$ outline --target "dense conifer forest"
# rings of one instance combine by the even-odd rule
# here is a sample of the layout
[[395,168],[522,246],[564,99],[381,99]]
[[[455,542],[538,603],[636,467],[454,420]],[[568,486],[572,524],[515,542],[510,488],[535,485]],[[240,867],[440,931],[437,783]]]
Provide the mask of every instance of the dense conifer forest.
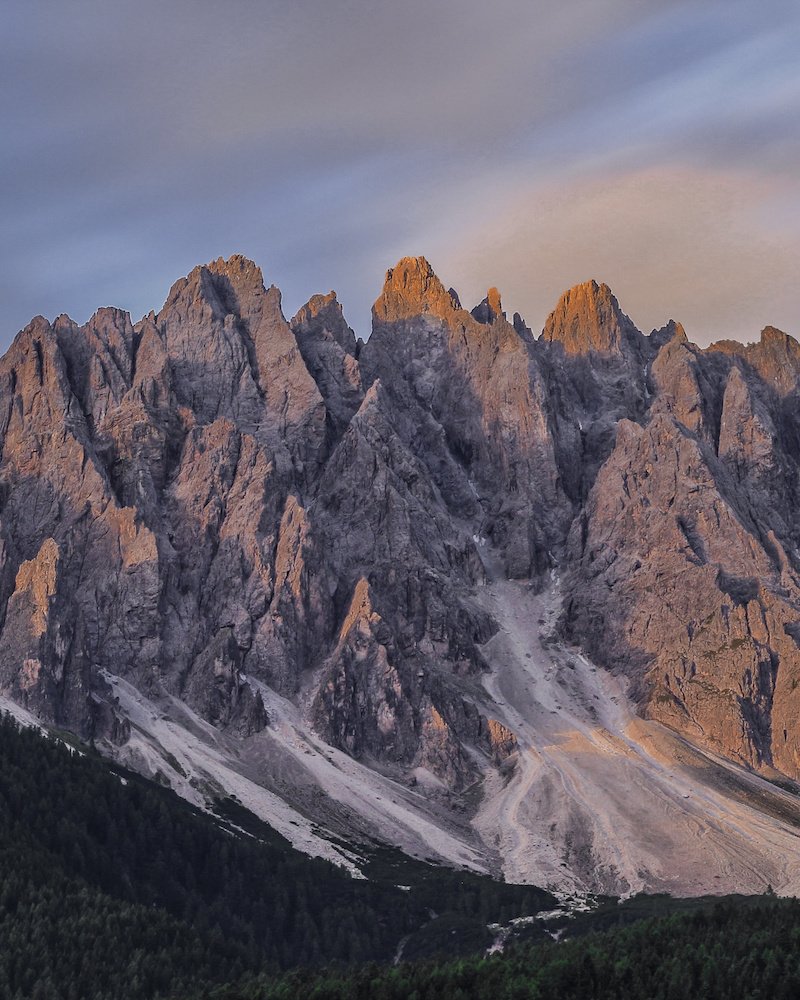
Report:
[[515,946],[504,955],[402,965],[390,968],[369,964],[351,972],[293,973],[279,979],[211,992],[212,1000],[624,1000],[795,1000],[800,994],[800,901],[766,899],[723,901],[668,916],[637,921],[631,925],[559,943]]
[[[500,956],[483,957],[493,937],[486,925],[553,908],[555,900],[547,893],[413,861],[377,847],[366,854],[367,880],[356,880],[329,862],[307,858],[233,801],[222,802],[217,818],[198,812],[167,789],[110,766],[88,748],[72,746],[0,718],[0,996],[5,1000],[197,1000],[467,1000],[567,1000],[589,998],[744,1000],[800,996],[800,902],[770,896],[693,901],[641,896],[622,904],[607,898],[589,913],[528,923]],[[559,930],[570,938],[556,943],[549,935]],[[392,964],[402,943],[403,963]]]
[[20,727],[7,715],[0,720],[0,997],[15,1000],[84,1000],[196,995],[200,985],[238,981],[244,974],[306,966],[391,960],[401,939],[414,956],[445,935],[449,951],[468,952],[488,944],[487,922],[548,908],[555,902],[548,893],[528,886],[508,886],[487,878],[410,861],[389,850],[373,849],[364,865],[370,880],[356,880],[330,862],[308,858],[234,802],[222,802],[217,819],[199,812],[168,790],[128,772],[115,771],[95,753]]

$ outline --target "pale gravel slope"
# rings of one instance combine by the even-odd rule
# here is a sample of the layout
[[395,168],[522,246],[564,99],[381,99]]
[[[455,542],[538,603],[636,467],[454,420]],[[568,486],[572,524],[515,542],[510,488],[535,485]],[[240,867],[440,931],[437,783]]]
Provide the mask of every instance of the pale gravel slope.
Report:
[[449,818],[444,807],[419,792],[374,771],[320,740],[303,721],[299,708],[253,679],[249,682],[261,691],[271,722],[269,728],[243,741],[219,732],[176,699],[156,705],[124,680],[104,671],[124,714],[132,721],[131,739],[122,747],[103,746],[104,751],[131,768],[169,782],[176,792],[201,808],[208,808],[219,795],[230,795],[288,839],[298,849],[310,855],[324,857],[347,868],[355,877],[360,875],[358,852],[341,843],[347,828],[361,844],[374,840],[390,843],[414,855],[480,871],[490,869],[479,839],[463,821],[460,827]]
[[[340,844],[348,828],[356,841],[381,839],[413,854],[480,871],[502,870],[507,880],[533,883],[563,892],[668,891],[676,895],[763,891],[768,884],[784,894],[800,892],[800,801],[754,774],[701,752],[660,725],[636,717],[621,680],[591,664],[581,653],[551,641],[558,608],[558,584],[538,596],[524,583],[497,578],[475,591],[475,598],[496,618],[500,631],[482,648],[491,671],[484,676],[484,711],[516,732],[520,747],[514,769],[503,774],[487,766],[483,798],[470,827],[463,816],[455,816],[432,782],[410,787],[325,744],[310,728],[300,707],[254,680],[271,718],[267,730],[243,741],[221,734],[177,701],[157,707],[119,678],[107,676],[133,726],[132,740],[114,755],[148,774],[161,770],[178,792],[203,807],[214,794],[230,793],[306,853],[325,856],[358,873],[358,855]],[[495,575],[491,558],[486,558],[490,577]]]
[[[301,708],[251,678],[250,683],[261,692],[271,721],[266,730],[245,740],[217,731],[176,699],[156,705],[119,677],[105,674],[133,728],[130,741],[122,748],[104,747],[111,755],[150,776],[160,773],[179,793],[204,809],[220,793],[234,796],[304,852],[329,858],[358,874],[358,851],[341,843],[348,829],[357,843],[379,838],[410,853],[481,871],[502,870],[508,881],[530,882],[563,892],[657,890],[681,894],[764,891],[768,883],[781,893],[800,893],[800,801],[761,778],[700,751],[657,724],[636,717],[621,680],[591,664],[581,653],[553,642],[553,626],[558,610],[558,582],[538,596],[524,583],[502,579],[485,545],[480,545],[491,581],[473,595],[496,619],[500,630],[482,649],[491,670],[484,676],[483,710],[515,731],[520,745],[513,771],[485,768],[484,796],[470,826],[467,817],[454,813],[435,781],[421,780],[412,788],[325,744],[311,729]],[[36,721],[16,705],[1,700],[0,706],[28,725]]]
[[800,805],[794,797],[756,776],[697,751],[658,724],[635,717],[621,680],[595,667],[577,651],[541,642],[540,633],[549,634],[558,606],[558,584],[544,595],[534,595],[526,584],[498,579],[478,590],[478,599],[495,617],[501,628],[483,649],[493,669],[484,682],[499,719],[516,732],[520,747],[516,769],[509,781],[497,775],[488,777],[485,797],[474,824],[485,840],[501,853],[505,878],[565,890],[623,892],[655,890],[687,895],[711,892],[763,892],[769,883],[780,893],[800,892]]

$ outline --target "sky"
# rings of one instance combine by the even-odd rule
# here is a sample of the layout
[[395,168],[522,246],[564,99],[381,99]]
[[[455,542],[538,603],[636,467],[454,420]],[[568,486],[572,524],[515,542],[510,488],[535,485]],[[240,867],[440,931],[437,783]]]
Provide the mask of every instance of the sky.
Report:
[[239,252],[253,258],[282,293],[288,317],[314,293],[336,289],[352,327],[365,338],[386,270],[404,255],[425,254],[440,277],[470,307],[497,285],[507,311],[518,311],[537,332],[565,288],[592,278],[608,283],[633,321],[646,332],[674,317],[702,346],[724,336],[753,341],[767,323],[800,336],[800,3],[786,0],[384,0],[5,0],[0,45],[0,349],[35,315],[68,314],[83,323],[98,306],[118,305],[138,317],[161,306],[172,283],[200,263]]

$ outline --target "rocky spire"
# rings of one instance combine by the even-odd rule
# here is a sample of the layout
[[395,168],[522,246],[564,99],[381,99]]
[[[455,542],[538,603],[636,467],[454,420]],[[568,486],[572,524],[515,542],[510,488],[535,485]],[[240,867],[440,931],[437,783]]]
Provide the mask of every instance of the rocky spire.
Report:
[[[224,733],[217,746],[269,778],[276,795],[296,796],[297,754],[279,756],[286,697],[294,720],[401,783],[419,771],[440,791],[435,813],[452,825],[447,796],[478,781],[491,762],[516,753],[515,736],[479,678],[503,646],[503,621],[529,621],[521,656],[538,643],[540,599],[533,592],[560,582],[561,632],[612,670],[625,673],[643,712],[723,756],[800,779],[800,417],[800,344],[771,327],[757,343],[694,347],[676,322],[642,338],[607,287],[591,281],[564,294],[536,344],[519,316],[507,323],[496,288],[470,314],[421,257],[405,258],[390,270],[375,306],[372,336],[360,350],[334,293],[314,296],[287,324],[277,287],[266,288],[258,266],[238,255],[199,267],[174,285],[163,309],[133,326],[124,311],[102,309],[86,324],[38,319],[21,333],[0,363],[0,692],[43,719],[106,743],[138,740],[126,718],[134,693],[178,717],[187,707]],[[335,814],[346,827],[353,814],[319,804],[327,792],[316,785],[302,805],[319,821]]]
[[479,322],[485,324],[493,324],[497,318],[501,317],[505,320],[505,314],[502,309],[501,298],[498,288],[492,287],[488,291],[486,296],[471,312],[472,316]]
[[326,406],[328,427],[332,441],[337,440],[360,405],[363,397],[360,368],[356,357],[357,345],[354,333],[347,323],[335,294],[332,290],[328,295],[315,295],[301,308],[291,321],[291,326],[306,366],[316,382]]
[[290,322],[297,337],[313,336],[320,339],[333,340],[346,354],[356,355],[356,336],[346,321],[335,291],[330,291],[327,295],[319,294],[313,296],[296,314]]
[[459,308],[458,300],[443,285],[426,259],[421,257],[403,257],[395,267],[388,269],[382,292],[373,307],[373,315],[378,321],[391,322],[428,312],[440,318],[446,318]]
[[592,280],[575,286],[563,294],[556,307],[548,318],[543,329],[542,338],[545,342],[560,342],[568,355],[587,354],[591,352],[599,354],[616,354],[625,352],[628,343],[641,336],[631,321],[622,311],[616,298],[607,285]]

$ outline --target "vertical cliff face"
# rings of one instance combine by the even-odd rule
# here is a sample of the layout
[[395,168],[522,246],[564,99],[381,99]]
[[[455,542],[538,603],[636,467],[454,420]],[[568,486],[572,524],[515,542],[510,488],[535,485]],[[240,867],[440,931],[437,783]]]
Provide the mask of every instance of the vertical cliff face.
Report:
[[617,422],[622,419],[643,420],[649,404],[652,374],[649,370],[662,335],[656,332],[649,338],[643,336],[624,313],[607,285],[590,281],[566,291],[547,320],[538,344],[547,376],[548,393],[554,413],[554,440],[558,462],[563,471],[564,487],[575,509],[583,504],[599,469],[612,450]]
[[313,296],[292,320],[292,327],[300,352],[324,399],[327,416],[329,445],[338,440],[360,405],[363,395],[359,366],[356,359],[357,347],[355,335],[347,323],[334,293]]
[[287,323],[277,288],[265,288],[259,268],[240,256],[196,268],[173,286],[161,311],[134,325],[121,310],[102,309],[86,324],[38,318],[19,334],[0,365],[0,690],[41,717],[90,737],[128,740],[129,723],[112,690],[119,677],[153,698],[176,698],[221,731],[243,738],[271,725],[263,692],[289,699],[326,740],[354,756],[407,777],[421,769],[451,789],[462,789],[517,748],[513,731],[487,716],[483,648],[498,627],[475,595],[491,573],[545,587],[557,570],[564,601],[561,629],[606,667],[629,677],[642,712],[739,761],[800,776],[796,722],[800,682],[800,429],[797,412],[800,348],[792,338],[768,327],[755,345],[721,343],[701,352],[674,321],[644,337],[606,286],[591,281],[564,293],[537,340],[519,316],[509,324],[496,288],[469,313],[423,258],[405,258],[387,273],[366,344],[355,339],[334,293],[315,296]]
[[[102,309],[82,328],[63,316],[53,326],[39,318],[18,337],[0,369],[2,431],[2,541],[0,574],[2,689],[30,709],[85,736],[125,738],[126,727],[106,678],[121,677],[151,696],[176,696],[216,726],[246,735],[269,722],[260,695],[250,678],[289,698],[311,686],[312,714],[323,734],[350,752],[407,766],[432,767],[454,788],[470,780],[475,768],[460,744],[486,729],[475,707],[461,698],[456,679],[482,667],[478,646],[492,631],[486,615],[468,613],[463,596],[484,573],[469,529],[454,522],[412,430],[417,414],[399,410],[395,396],[361,371],[355,339],[333,294],[313,297],[289,325],[282,315],[278,290],[264,287],[260,270],[242,257],[197,268],[174,285],[162,310],[133,326],[125,313]],[[389,679],[380,683],[352,652],[373,615],[378,622],[373,663],[385,663]],[[440,449],[466,499],[478,510],[466,477],[442,442]],[[353,632],[351,604],[366,586],[372,611]],[[411,285],[397,294],[397,309],[414,310],[420,296]]]
[[454,516],[479,518],[482,533],[502,551],[508,574],[518,577],[539,576],[552,564],[571,515],[555,453],[551,410],[544,377],[531,339],[510,325],[503,315],[496,289],[472,315],[461,308],[454,293],[445,290],[424,258],[408,258],[388,272],[384,290],[374,306],[373,333],[359,358],[366,381],[377,377],[409,421],[409,445],[420,454]]
[[794,706],[800,674],[800,657],[795,639],[800,613],[800,560],[795,519],[798,473],[797,421],[784,402],[795,390],[784,369],[778,379],[760,348],[698,351],[679,334],[663,345],[651,368],[656,391],[645,426],[625,421],[618,424],[615,444],[571,533],[571,593],[566,615],[567,629],[605,665],[626,671],[634,682],[643,711],[718,751],[753,766],[772,765],[790,774],[798,774],[798,734],[786,721]]

